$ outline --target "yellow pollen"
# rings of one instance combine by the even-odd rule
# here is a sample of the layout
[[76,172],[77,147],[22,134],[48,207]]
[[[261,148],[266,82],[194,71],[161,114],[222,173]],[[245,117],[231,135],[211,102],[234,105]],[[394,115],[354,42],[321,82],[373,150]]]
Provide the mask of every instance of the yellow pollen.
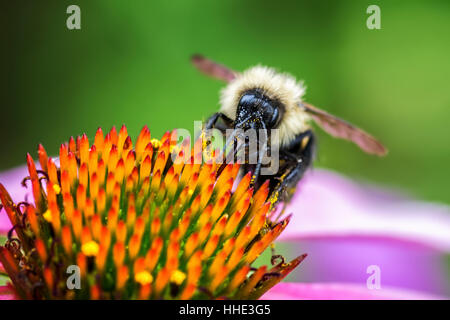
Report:
[[152,146],[156,149],[157,149],[161,147],[161,142],[157,139],[151,139]]
[[170,148],[170,153],[173,153],[175,151],[177,153],[181,150],[179,146],[177,145],[171,145]]
[[85,254],[87,256],[97,256],[97,255],[99,251],[99,245],[94,241],[89,241],[84,244],[83,244],[81,249],[84,255]]
[[52,218],[52,214],[50,210],[48,209],[43,215],[44,219],[49,222],[51,222]]
[[153,277],[149,272],[144,270],[140,272],[135,275],[135,281],[142,285],[146,285],[152,283],[153,281]]
[[206,139],[206,136],[205,131],[202,131],[201,136],[202,141],[202,145],[203,149],[207,149],[205,148],[209,145],[210,141]]
[[61,188],[58,184],[54,184],[53,186],[53,190],[54,190],[56,194],[60,194],[61,190]]
[[194,193],[194,189],[189,189],[188,193],[190,196]]
[[277,202],[278,198],[278,192],[275,192],[275,194],[271,196],[269,200],[272,206],[273,206],[273,204]]
[[186,274],[179,270],[177,270],[173,272],[170,278],[170,282],[175,283],[177,285],[181,285],[185,279],[186,278]]

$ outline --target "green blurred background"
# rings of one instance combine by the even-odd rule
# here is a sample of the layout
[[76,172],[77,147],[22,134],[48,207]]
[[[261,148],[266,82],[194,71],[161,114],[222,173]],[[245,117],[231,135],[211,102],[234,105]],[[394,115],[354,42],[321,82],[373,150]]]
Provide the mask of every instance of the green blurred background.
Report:
[[[23,164],[26,152],[34,152],[38,143],[43,143],[51,154],[56,154],[60,144],[70,136],[86,132],[92,137],[98,125],[106,129],[125,123],[134,138],[144,124],[148,124],[154,137],[161,136],[166,130],[177,127],[193,129],[193,120],[204,119],[218,108],[218,93],[223,84],[200,75],[189,63],[189,55],[199,52],[238,70],[260,63],[273,66],[303,79],[308,87],[306,100],[366,129],[382,140],[390,150],[388,157],[381,159],[364,154],[351,144],[333,139],[319,131],[319,149],[316,167],[330,168],[356,178],[403,191],[417,198],[450,203],[450,194],[448,190],[450,154],[449,142],[450,134],[450,42],[449,1],[304,1],[288,0],[266,1],[257,0],[209,1],[127,1],[6,1],[1,4],[2,64],[2,91],[0,135],[0,171]],[[66,29],[66,9],[69,4],[78,4],[81,8],[81,30]],[[366,9],[372,3],[381,7],[381,30],[369,30],[366,26]]]

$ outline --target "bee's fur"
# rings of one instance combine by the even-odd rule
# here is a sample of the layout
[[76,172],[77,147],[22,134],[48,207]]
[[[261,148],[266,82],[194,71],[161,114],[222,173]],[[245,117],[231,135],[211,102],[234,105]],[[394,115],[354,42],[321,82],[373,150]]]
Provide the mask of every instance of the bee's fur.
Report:
[[261,89],[266,96],[273,100],[279,101],[283,108],[284,114],[281,121],[278,126],[280,142],[282,147],[288,146],[295,138],[299,134],[309,129],[309,123],[310,118],[307,113],[303,112],[299,105],[305,92],[305,88],[302,83],[297,82],[295,78],[288,74],[277,73],[274,69],[262,66],[256,66],[247,70],[243,73],[239,75],[224,88],[221,93],[221,112],[231,119],[235,120],[237,107],[242,94],[247,91],[253,89]]

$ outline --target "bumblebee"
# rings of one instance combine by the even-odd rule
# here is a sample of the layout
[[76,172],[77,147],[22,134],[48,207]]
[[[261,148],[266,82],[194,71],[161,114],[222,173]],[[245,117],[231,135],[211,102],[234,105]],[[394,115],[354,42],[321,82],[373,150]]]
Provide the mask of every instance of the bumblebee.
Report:
[[252,183],[257,187],[268,179],[273,202],[280,201],[289,201],[298,183],[307,169],[311,166],[314,154],[315,144],[315,137],[311,127],[311,122],[315,122],[325,131],[335,137],[351,141],[367,153],[382,156],[386,155],[387,149],[376,139],[361,129],[302,100],[306,90],[302,82],[298,82],[292,75],[277,72],[272,68],[261,66],[252,67],[241,73],[232,70],[200,55],[194,55],[191,59],[192,63],[202,72],[207,75],[227,82],[227,86],[221,91],[220,110],[212,115],[205,123],[205,129],[217,128],[223,132],[226,129],[243,130],[254,129],[263,130],[278,129],[279,139],[279,167],[276,173],[268,175],[261,175],[261,156],[255,164],[244,164],[244,171],[252,171]]

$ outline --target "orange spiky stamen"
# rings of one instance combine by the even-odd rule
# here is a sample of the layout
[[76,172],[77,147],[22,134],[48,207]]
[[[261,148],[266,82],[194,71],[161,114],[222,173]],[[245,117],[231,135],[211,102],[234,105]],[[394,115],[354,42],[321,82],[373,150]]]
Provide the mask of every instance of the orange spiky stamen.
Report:
[[180,296],[180,300],[187,300],[191,298],[194,294],[196,289],[196,285],[191,283],[187,285],[183,291],[183,292]]
[[87,263],[86,256],[84,253],[80,252],[77,255],[76,259],[76,263],[80,270],[80,274],[82,278],[85,278],[87,273]]
[[160,254],[163,246],[163,243],[162,238],[158,237],[153,242],[151,248],[147,253],[147,254],[145,258],[145,264],[149,271],[152,271],[155,267],[159,259]]
[[[251,177],[250,172],[237,182],[239,164],[222,165],[215,162],[219,157],[219,152],[203,153],[204,144],[198,139],[191,150],[189,138],[178,145],[170,139],[176,132],[166,132],[160,140],[152,139],[147,126],[140,132],[134,148],[125,126],[118,131],[114,127],[105,137],[101,128],[97,129],[92,146],[85,134],[59,146],[59,168],[42,146],[38,145],[38,157],[41,170],[37,170],[31,155],[26,155],[34,202],[26,207],[24,216],[0,183],[0,199],[22,245],[19,252],[11,239],[0,249],[0,261],[10,277],[17,295],[23,298],[69,298],[114,299],[118,298],[159,299],[224,298],[243,298],[259,296],[266,283],[267,267],[261,267],[251,275],[251,264],[271,244],[287,225],[289,218],[279,222],[270,221],[269,183],[264,183],[257,191],[250,187]],[[82,291],[74,292],[65,289],[63,268],[75,264],[79,266],[83,282]],[[297,259],[295,263],[279,266],[280,279],[298,263]],[[24,274],[34,275],[25,281],[21,280]],[[39,280],[47,286],[32,286]],[[271,279],[266,286],[274,285]]]
[[99,286],[98,285],[94,285],[91,287],[90,294],[90,298],[93,300],[99,300],[101,297],[101,290]]
[[218,272],[217,271],[216,275],[211,282],[210,288],[211,292],[213,292],[214,293],[218,287],[228,275],[228,274],[230,271],[228,267],[229,266],[222,266]]
[[119,291],[123,290],[127,280],[128,280],[129,274],[128,267],[125,265],[118,267],[117,277],[116,284],[116,289]]
[[69,225],[68,227],[67,225],[62,228],[62,241],[63,247],[66,253],[66,254],[70,255],[72,251],[72,235]]
[[122,242],[118,242],[114,245],[113,250],[113,258],[115,266],[118,269],[122,266],[125,258],[125,247],[123,243]]
[[49,267],[45,267],[43,271],[43,277],[47,286],[49,290],[49,291],[53,291],[54,283],[54,279],[53,272]]
[[216,221],[220,216],[227,205],[229,200],[231,196],[231,192],[227,191],[218,201],[215,205],[212,212],[212,221]]
[[118,223],[115,232],[116,230],[116,240],[119,242],[125,242],[127,233],[127,228],[125,222],[122,220],[121,219]]
[[133,260],[137,255],[140,248],[141,237],[137,234],[135,234],[130,238],[129,245],[129,258]]
[[35,244],[36,250],[38,253],[41,260],[42,261],[44,262],[47,261],[47,254],[46,247],[42,239],[36,239]]
[[194,232],[188,239],[185,246],[185,250],[184,253],[186,257],[189,257],[194,251],[197,247],[199,243],[199,234],[198,232]]
[[99,247],[99,249],[98,253],[96,257],[96,264],[99,271],[99,273],[103,273],[103,272],[105,265],[108,251],[108,247],[103,244],[102,243]]
[[168,268],[167,267],[163,267],[158,274],[156,279],[155,286],[155,292],[158,297],[168,282],[170,276],[170,272]]

